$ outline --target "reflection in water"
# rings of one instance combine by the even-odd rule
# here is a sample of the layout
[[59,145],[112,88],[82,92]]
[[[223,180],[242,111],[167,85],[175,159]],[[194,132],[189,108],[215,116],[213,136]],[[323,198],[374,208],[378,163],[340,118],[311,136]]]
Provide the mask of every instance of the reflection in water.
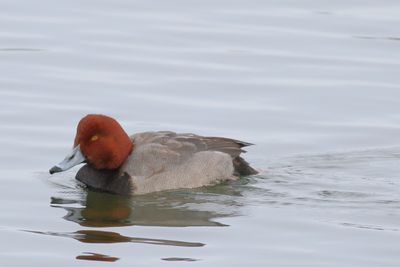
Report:
[[26,230],[25,232],[48,235],[52,236],[65,237],[69,237],[84,243],[123,243],[128,242],[137,243],[141,243],[157,245],[179,246],[188,247],[201,247],[205,245],[203,243],[193,242],[188,242],[169,240],[156,239],[142,238],[137,238],[120,235],[119,233],[111,232],[107,231],[87,230],[82,230],[71,233],[44,232],[40,231],[32,231]]
[[[237,215],[240,204],[237,200],[241,195],[240,190],[236,190],[234,186],[223,185],[204,189],[163,192],[140,196],[129,197],[88,190],[81,192],[75,188],[69,188],[62,185],[53,184],[62,188],[61,196],[51,198],[51,207],[66,209],[67,213],[63,218],[85,227],[118,227],[138,225],[145,226],[179,227],[202,226],[218,227],[227,225],[214,221],[219,218]],[[71,238],[84,243],[100,244],[113,243],[136,243],[184,247],[202,247],[206,244],[199,242],[187,242],[183,241],[126,236],[116,232],[95,230],[80,230],[72,233],[33,231],[26,231],[32,233]],[[81,260],[106,261],[112,262],[118,260],[119,258],[91,252],[82,253],[75,258]],[[195,261],[198,259],[174,257],[162,259],[168,261]],[[243,183],[241,180],[238,184]]]
[[142,196],[128,197],[93,191],[87,191],[85,200],[77,200],[65,199],[61,197],[51,197],[51,206],[62,208],[68,211],[64,219],[74,222],[86,227],[112,227],[136,225],[151,226],[171,226],[176,227],[199,226],[227,226],[213,220],[217,218],[232,216],[237,212],[234,206],[238,204],[226,197],[224,198],[215,194],[207,194],[203,192],[179,192],[179,191],[146,195]]
[[110,262],[114,262],[118,260],[120,258],[115,257],[111,257],[106,255],[95,253],[87,252],[83,252],[84,255],[80,255],[76,257],[76,259],[81,260],[99,261]]

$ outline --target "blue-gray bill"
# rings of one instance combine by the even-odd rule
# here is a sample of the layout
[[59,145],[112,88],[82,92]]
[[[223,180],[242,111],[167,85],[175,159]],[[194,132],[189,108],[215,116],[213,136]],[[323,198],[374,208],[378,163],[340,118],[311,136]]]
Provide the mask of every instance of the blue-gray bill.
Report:
[[82,153],[78,144],[65,158],[63,161],[56,165],[52,167],[49,171],[50,175],[55,173],[64,171],[69,169],[81,163],[85,162],[85,157]]

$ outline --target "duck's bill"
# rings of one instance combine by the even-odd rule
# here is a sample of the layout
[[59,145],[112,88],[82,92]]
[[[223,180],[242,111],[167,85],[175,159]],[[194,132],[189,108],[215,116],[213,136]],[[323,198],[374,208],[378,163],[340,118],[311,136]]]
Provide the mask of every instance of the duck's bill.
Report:
[[78,145],[67,155],[63,161],[58,164],[54,166],[49,170],[50,174],[51,174],[64,171],[69,169],[81,163],[85,162],[85,158],[80,149],[80,146]]

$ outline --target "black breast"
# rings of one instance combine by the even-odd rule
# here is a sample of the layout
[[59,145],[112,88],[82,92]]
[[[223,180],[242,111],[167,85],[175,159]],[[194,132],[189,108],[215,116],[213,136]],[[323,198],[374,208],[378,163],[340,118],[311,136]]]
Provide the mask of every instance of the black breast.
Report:
[[131,195],[133,191],[134,187],[130,176],[125,172],[120,174],[119,170],[98,170],[86,164],[77,173],[75,178],[79,181],[83,183],[88,187],[95,190],[108,192],[123,195]]

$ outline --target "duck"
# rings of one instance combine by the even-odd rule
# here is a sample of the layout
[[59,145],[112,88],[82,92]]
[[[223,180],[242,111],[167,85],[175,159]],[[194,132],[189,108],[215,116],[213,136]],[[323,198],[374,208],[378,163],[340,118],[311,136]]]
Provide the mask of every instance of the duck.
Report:
[[170,131],[141,132],[129,136],[117,120],[109,116],[100,114],[88,114],[81,119],[77,126],[73,147],[64,160],[54,166],[49,170],[50,174],[62,172],[82,163],[86,163],[78,171],[74,178],[90,189],[123,195],[138,195],[167,190],[184,189],[215,185],[225,181],[237,180],[239,177],[253,175],[259,173],[250,164],[241,157],[242,153],[246,152],[243,148],[254,144],[224,137],[214,137],[202,136],[190,133],[177,133]]

